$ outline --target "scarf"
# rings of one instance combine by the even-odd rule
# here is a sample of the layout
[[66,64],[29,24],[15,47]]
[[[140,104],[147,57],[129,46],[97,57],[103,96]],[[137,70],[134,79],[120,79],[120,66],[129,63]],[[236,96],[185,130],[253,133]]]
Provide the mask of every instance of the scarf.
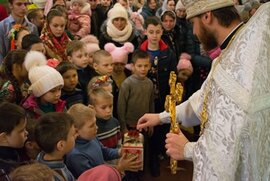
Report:
[[130,37],[133,31],[131,23],[127,20],[127,24],[124,29],[120,31],[121,30],[119,30],[112,24],[112,20],[110,18],[107,23],[107,30],[106,30],[108,35],[113,39],[111,40],[121,43],[126,42]]
[[[67,44],[71,41],[70,40],[65,31],[63,34],[60,38],[56,38],[51,31],[52,30],[48,27],[50,26],[45,26],[45,27],[42,32],[41,39],[48,49],[46,49],[47,53],[49,56],[49,58],[54,58],[58,59],[60,62],[63,61],[67,61],[67,56],[65,52]],[[52,53],[55,55],[52,57],[51,53]]]

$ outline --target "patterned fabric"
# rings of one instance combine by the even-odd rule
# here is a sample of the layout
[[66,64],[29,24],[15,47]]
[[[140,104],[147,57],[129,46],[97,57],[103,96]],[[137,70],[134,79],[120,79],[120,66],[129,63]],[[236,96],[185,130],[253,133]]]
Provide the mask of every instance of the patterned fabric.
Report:
[[8,82],[4,83],[0,91],[0,100],[3,101],[5,101],[3,100],[13,103],[17,102],[16,101],[16,97],[14,88],[10,81],[6,81]]
[[[193,180],[209,180],[213,181],[218,180],[269,180],[270,176],[270,134],[269,130],[270,124],[270,96],[269,92],[270,78],[270,64],[269,60],[270,54],[270,34],[269,30],[270,22],[270,3],[265,3],[256,13],[239,33],[228,48],[222,51],[220,64],[217,66],[215,71],[211,70],[210,74],[201,89],[197,92],[185,103],[185,107],[181,106],[177,107],[177,113],[186,122],[186,117],[182,115],[182,111],[186,109],[190,102],[193,112],[199,117],[202,110],[202,105],[206,87],[211,85],[211,90],[207,109],[209,116],[209,120],[205,126],[204,132],[196,143],[188,143],[185,147],[185,158],[194,160],[194,167]],[[213,76],[214,80],[210,84],[209,77]],[[164,115],[159,115],[164,119]]]
[[[0,90],[0,101],[5,101],[3,100],[13,103],[18,103],[16,102],[17,97],[16,96],[14,87],[12,83],[10,82],[12,81],[6,81],[3,85],[1,89]],[[22,101],[23,101],[27,98],[28,94],[28,92],[29,84],[25,83],[22,83],[24,84],[20,87],[22,95]]]
[[60,38],[56,38],[51,31],[48,25],[47,25],[42,32],[41,37],[40,37],[44,44],[46,49],[46,51],[48,58],[54,58],[60,61],[68,61],[67,56],[65,52],[67,45],[70,41],[70,40],[65,32],[63,34]]

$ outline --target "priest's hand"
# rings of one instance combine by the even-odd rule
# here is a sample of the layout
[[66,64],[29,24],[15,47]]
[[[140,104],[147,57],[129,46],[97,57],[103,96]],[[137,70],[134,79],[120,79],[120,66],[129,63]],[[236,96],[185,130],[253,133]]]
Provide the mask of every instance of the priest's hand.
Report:
[[144,114],[138,121],[137,125],[137,129],[140,131],[142,131],[142,129],[146,130],[147,132],[148,128],[153,127],[161,123],[160,121],[159,114]]
[[167,150],[166,153],[172,158],[176,160],[183,160],[184,158],[184,148],[186,144],[187,143],[189,142],[187,138],[184,136],[182,132],[178,133],[180,134],[169,133],[165,136],[167,137],[165,143],[166,141],[166,145],[165,146]]

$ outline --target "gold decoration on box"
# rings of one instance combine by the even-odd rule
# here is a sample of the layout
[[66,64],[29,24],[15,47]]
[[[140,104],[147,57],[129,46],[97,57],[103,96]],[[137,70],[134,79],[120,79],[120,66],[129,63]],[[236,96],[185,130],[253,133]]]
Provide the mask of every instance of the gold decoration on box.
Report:
[[[172,71],[170,74],[169,82],[170,90],[170,95],[167,95],[166,98],[165,105],[165,109],[170,115],[171,122],[170,131],[171,133],[178,134],[180,133],[180,130],[178,122],[176,120],[176,105],[181,102],[182,98],[183,90],[183,85],[182,87],[181,83],[176,83],[177,79],[176,73]],[[177,170],[177,160],[175,160],[171,158],[170,161],[171,174],[176,174]]]

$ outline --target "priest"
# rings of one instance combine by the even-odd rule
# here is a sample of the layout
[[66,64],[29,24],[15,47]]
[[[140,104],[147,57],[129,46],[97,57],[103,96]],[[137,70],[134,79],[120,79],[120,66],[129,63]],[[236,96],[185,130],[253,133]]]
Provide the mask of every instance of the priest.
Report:
[[[201,124],[201,136],[197,142],[189,142],[182,133],[178,134],[167,133],[166,145],[167,154],[173,158],[179,160],[192,160],[194,164],[193,180],[207,180],[216,181],[223,180],[227,181],[238,180],[269,180],[270,176],[270,85],[270,3],[266,3],[259,8],[254,16],[245,24],[242,23],[238,14],[231,0],[182,0],[183,5],[187,8],[187,18],[193,25],[193,31],[206,50],[210,50],[218,45],[222,50],[221,55],[214,60],[208,77],[200,89],[195,93],[185,102],[176,107],[177,121],[187,127]],[[168,113],[164,112],[158,114],[146,114],[140,118],[137,125],[137,129],[142,130],[159,124],[170,123],[170,117]]]

